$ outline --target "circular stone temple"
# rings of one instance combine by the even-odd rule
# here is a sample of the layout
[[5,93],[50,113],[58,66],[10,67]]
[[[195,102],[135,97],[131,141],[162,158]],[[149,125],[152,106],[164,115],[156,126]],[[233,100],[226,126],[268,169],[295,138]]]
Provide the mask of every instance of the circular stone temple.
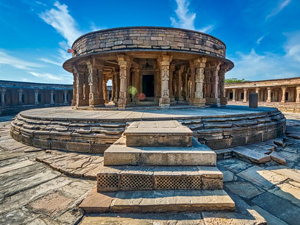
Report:
[[[285,133],[285,118],[278,109],[261,107],[253,109],[243,106],[226,106],[227,100],[224,87],[225,72],[233,68],[233,63],[225,58],[226,45],[218,39],[206,34],[194,31],[174,28],[150,27],[127,27],[96,31],[79,37],[73,44],[73,57],[64,63],[63,67],[74,75],[72,107],[63,107],[27,110],[19,113],[12,122],[11,134],[13,138],[26,144],[47,149],[54,149],[78,152],[103,153],[121,137],[126,129],[127,125],[137,121],[156,121],[176,120],[193,131],[193,137],[213,150],[222,149],[265,141],[281,136]],[[110,104],[106,104],[106,84],[108,80],[112,80],[112,94]],[[202,107],[206,105],[221,105],[225,107]],[[93,110],[73,110],[75,109],[95,109]]]
[[224,86],[226,72],[233,68],[233,63],[226,58],[226,46],[222,41],[210,35],[195,31],[175,28],[155,27],[124,27],[97,31],[86,34],[78,38],[73,45],[73,57],[63,64],[64,69],[74,74],[73,92],[74,98],[72,104],[76,109],[102,107],[107,103],[106,86],[108,80],[112,80],[112,95],[110,99],[121,109],[133,105],[157,104],[161,107],[168,107],[175,104],[188,104],[197,106],[212,105],[226,105],[227,101]]

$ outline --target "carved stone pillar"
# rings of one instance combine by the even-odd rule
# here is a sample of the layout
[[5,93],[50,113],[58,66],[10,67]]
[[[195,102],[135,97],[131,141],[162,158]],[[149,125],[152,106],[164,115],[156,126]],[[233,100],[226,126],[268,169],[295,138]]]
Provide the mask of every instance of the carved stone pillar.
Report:
[[76,99],[77,91],[76,78],[74,74],[73,75],[73,96],[72,100],[71,105],[74,106],[76,105]]
[[183,76],[184,66],[181,66],[178,72],[178,80],[177,85],[178,83],[177,91],[178,89],[177,93],[178,91],[178,101],[181,102],[184,100],[183,95]]
[[115,70],[113,73],[114,81],[115,88],[114,89],[114,97],[113,101],[116,103],[118,102],[119,90],[119,83],[118,74]]
[[22,100],[23,93],[23,89],[19,89],[18,92],[18,102],[19,104],[23,104],[23,98]]
[[247,100],[248,89],[246,88],[243,89],[244,93],[244,97],[243,102],[247,102],[248,98]]
[[296,89],[296,103],[300,103],[300,86],[297,86]]
[[170,101],[173,102],[175,101],[174,95],[173,84],[173,80],[175,68],[175,65],[170,65],[169,74],[169,87]]
[[213,98],[211,102],[212,103],[217,105],[218,106],[220,105],[219,92],[218,94],[219,90],[219,73],[218,75],[219,71],[221,62],[216,62],[215,64],[214,62],[213,69],[213,81],[212,98]]
[[68,96],[67,98],[68,94],[68,90],[64,90],[64,104],[68,104]]
[[204,70],[207,59],[208,58],[202,57],[197,59],[196,58],[193,62],[193,65],[191,69],[193,70],[192,73],[195,77],[195,80],[191,80],[195,82],[195,88],[194,97],[192,101],[192,104],[195,105],[204,105],[206,102],[206,100],[203,95],[203,90],[204,74]]
[[267,101],[265,102],[271,102],[271,89],[269,86],[267,89]]
[[287,89],[284,85],[282,88],[281,86],[282,92],[282,97],[281,102],[284,103],[286,102],[286,100],[285,96],[286,90]]
[[102,84],[102,88],[101,88],[103,91],[103,98],[105,103],[108,103],[107,88],[107,80],[105,79],[103,79]]
[[73,100],[75,97],[76,101],[75,99],[76,104],[75,105],[76,107],[84,105],[83,94],[83,74],[80,74],[77,67],[75,66],[73,66],[73,72],[76,82],[76,96],[73,96]]
[[220,104],[224,106],[227,104],[227,100],[225,88],[225,75],[229,68],[229,66],[225,64],[223,64],[220,69],[219,72],[219,88],[220,94],[219,92],[220,100]]
[[35,89],[35,104],[39,104],[39,98],[38,100],[39,90],[37,89]]
[[185,101],[188,101],[188,72],[187,70],[184,74],[184,95]]
[[133,82],[133,87],[135,88],[133,94],[132,92],[133,96],[132,99],[135,105],[136,104],[139,102],[139,95],[140,91],[139,87],[140,79],[140,70],[141,72],[139,65],[137,65],[135,64],[133,68],[133,78],[134,76],[133,80],[134,84]]
[[6,88],[2,88],[1,91],[1,102],[2,106],[5,106],[6,101],[5,100]]
[[236,89],[232,89],[233,93],[233,96],[232,101],[236,101]]
[[258,94],[258,101],[260,101],[260,88],[257,88],[255,89],[257,94]]
[[163,55],[159,57],[158,56],[157,62],[158,60],[158,65],[160,66],[161,82],[161,98],[159,99],[159,103],[160,107],[164,108],[168,108],[170,105],[169,85],[169,75],[170,63],[172,60],[172,56],[167,55]]
[[161,82],[160,71],[158,67],[156,67],[155,72],[155,101],[158,102],[159,102],[159,100],[161,97]]
[[54,103],[54,90],[51,90],[50,93],[50,104],[53,105]]
[[190,70],[191,74],[190,79],[191,83],[190,88],[189,101],[191,105],[195,97],[195,65],[193,60],[190,60],[189,64],[190,66]]
[[[88,74],[89,92],[89,106],[93,108],[94,107],[98,105],[103,106],[104,106],[103,94],[102,91],[99,86],[100,85],[102,84],[103,76],[103,62],[102,64],[94,58],[91,58],[86,61],[87,66],[88,70]],[[98,72],[97,70],[98,68]]]
[[127,94],[128,90],[126,89],[128,89],[127,84],[128,86],[128,78],[129,74],[128,73],[130,66],[131,63],[128,57],[122,54],[121,54],[117,56],[118,64],[119,64],[120,88],[119,94],[118,107],[121,108],[125,108],[128,104]]

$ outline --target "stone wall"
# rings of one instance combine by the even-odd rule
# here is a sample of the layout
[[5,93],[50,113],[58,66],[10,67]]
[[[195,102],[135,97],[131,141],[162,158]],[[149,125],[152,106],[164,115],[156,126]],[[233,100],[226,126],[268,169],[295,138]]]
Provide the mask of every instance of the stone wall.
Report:
[[126,27],[124,28],[119,28],[102,30],[86,34],[78,38],[74,43],[72,47],[74,51],[73,57],[81,56],[92,53],[106,52],[119,51],[117,52],[126,51],[136,51],[140,50],[153,51],[174,51],[194,53],[224,58],[226,53],[226,47],[224,43],[218,39],[210,35],[190,30],[173,28],[151,27]]

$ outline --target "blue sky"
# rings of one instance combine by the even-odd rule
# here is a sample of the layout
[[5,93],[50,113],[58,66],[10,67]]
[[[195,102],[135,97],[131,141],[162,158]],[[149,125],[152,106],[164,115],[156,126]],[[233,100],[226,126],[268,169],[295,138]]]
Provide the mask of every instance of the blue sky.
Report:
[[257,80],[283,78],[300,76],[300,0],[216,0],[212,1],[204,0],[114,0],[109,1],[105,0],[100,1],[92,0],[81,1],[67,0],[54,1],[48,0],[0,0],[0,80],[7,80],[54,83],[72,83],[72,75],[62,69],[62,63],[72,55],[66,52],[74,40],[82,34],[96,30],[108,28],[128,26],[160,26],[186,28],[208,33],[224,41],[227,46],[227,57],[235,63],[235,68],[226,74],[226,78],[244,78],[248,80]]

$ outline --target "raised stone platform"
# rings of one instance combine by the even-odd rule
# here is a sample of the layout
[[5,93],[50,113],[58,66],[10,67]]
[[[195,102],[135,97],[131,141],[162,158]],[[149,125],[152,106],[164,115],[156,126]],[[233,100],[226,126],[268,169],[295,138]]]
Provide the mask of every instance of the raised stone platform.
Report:
[[76,110],[72,110],[71,107],[64,107],[37,109],[25,111],[18,114],[12,122],[11,130],[11,134],[13,138],[25,144],[48,149],[58,149],[78,152],[95,153],[102,153],[112,144],[120,138],[125,129],[127,123],[137,121],[151,121],[176,120],[184,125],[188,126],[193,132],[193,136],[198,139],[201,143],[206,145],[213,149],[220,149],[266,141],[281,136],[285,133],[285,117],[275,108],[260,107],[256,109],[250,109],[245,106],[228,106],[223,108],[174,108],[158,110],[147,107],[143,110],[136,110],[132,108],[124,111],[118,110],[94,111]]

